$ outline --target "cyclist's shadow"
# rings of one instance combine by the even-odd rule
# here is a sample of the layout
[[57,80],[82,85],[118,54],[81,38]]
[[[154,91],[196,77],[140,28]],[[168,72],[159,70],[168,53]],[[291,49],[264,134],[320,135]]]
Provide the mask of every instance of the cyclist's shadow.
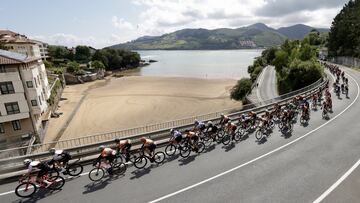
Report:
[[98,191],[99,190],[104,189],[109,183],[110,178],[106,178],[108,179],[100,180],[102,181],[92,182],[84,186],[85,190],[86,189],[83,193],[84,194],[86,194]]
[[32,197],[28,198],[23,198],[12,202],[15,203],[34,203],[47,197],[51,195],[56,193],[61,192],[61,188],[60,190],[53,190],[55,191],[45,189],[41,189],[41,190],[36,192]]
[[199,154],[192,154],[186,158],[179,159],[179,166],[183,166],[188,164],[194,161],[196,156]]
[[130,180],[141,178],[141,177],[150,173],[152,168],[153,168],[153,165],[151,165],[142,169],[136,169],[136,170],[131,172],[131,174],[135,175],[129,178],[132,179]]

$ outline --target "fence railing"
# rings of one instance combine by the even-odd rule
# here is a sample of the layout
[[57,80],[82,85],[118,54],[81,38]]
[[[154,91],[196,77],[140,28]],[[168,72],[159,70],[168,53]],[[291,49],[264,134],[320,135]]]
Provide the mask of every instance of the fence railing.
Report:
[[[153,130],[152,132],[140,133],[136,134],[138,128],[128,129],[126,132],[130,134],[123,138],[132,139],[133,145],[136,146],[140,145],[139,138],[143,136],[147,136],[157,141],[157,144],[163,144],[167,143],[169,135],[169,128],[176,127],[180,130],[190,129],[193,125],[193,119],[198,118],[205,121],[210,120],[217,123],[221,112],[215,112],[217,113],[207,114],[200,116],[169,122],[153,125],[156,127],[162,128],[161,130],[149,129],[147,130]],[[88,139],[92,141],[96,140],[96,143],[80,145],[80,140],[78,139],[67,140],[69,146],[75,146],[66,149],[73,155],[74,158],[80,158],[85,159],[99,153],[97,148],[101,145],[109,146],[114,144],[113,139],[119,135],[119,132],[110,132],[106,134],[100,134],[97,136],[88,136],[79,139]],[[300,89],[304,92],[299,93],[300,90],[286,94],[287,96],[278,97],[279,100],[274,99],[264,102],[266,104],[260,107],[250,108],[250,105],[246,105],[246,110],[236,111],[226,110],[232,119],[238,118],[241,114],[249,112],[250,110],[262,113],[268,108],[272,108],[275,102],[281,105],[285,104],[292,99],[292,96],[301,94],[308,99],[314,92],[317,92],[319,87],[324,87],[328,81],[328,79],[322,79],[307,87]],[[22,161],[26,158],[37,159],[49,159],[51,156],[48,151],[39,151],[34,154],[12,157],[0,158],[0,174],[2,173],[11,172],[23,169]],[[48,144],[39,145],[37,146],[45,149]],[[23,148],[18,148],[16,149],[8,149],[11,150],[23,150]],[[108,140],[101,140],[98,138],[105,138]]]
[[9,158],[19,156],[24,156],[27,152],[31,151],[31,154],[35,154],[44,152],[48,151],[52,147],[63,149],[67,149],[106,141],[111,140],[117,138],[121,138],[147,133],[155,132],[163,129],[167,129],[174,128],[186,125],[193,123],[195,119],[202,120],[208,120],[220,117],[220,113],[232,113],[270,104],[298,94],[305,91],[312,89],[320,85],[324,81],[323,77],[316,82],[308,86],[303,88],[280,96],[273,99],[268,100],[252,104],[245,105],[240,108],[236,109],[227,109],[220,111],[187,118],[170,121],[162,123],[154,124],[143,126],[122,130],[113,131],[104,133],[100,133],[92,135],[77,138],[62,140],[59,141],[32,145],[30,150],[26,147],[21,147],[8,149],[0,151],[0,159]]

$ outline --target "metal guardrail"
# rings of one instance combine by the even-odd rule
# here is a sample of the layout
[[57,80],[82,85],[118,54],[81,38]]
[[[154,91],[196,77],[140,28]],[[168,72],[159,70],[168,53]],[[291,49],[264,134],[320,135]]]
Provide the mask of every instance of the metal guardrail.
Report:
[[[163,128],[151,131],[153,132],[139,132],[138,134],[136,129],[129,129],[129,132],[133,132],[133,134],[121,137],[125,139],[132,139],[134,145],[140,144],[138,139],[143,136],[147,136],[155,140],[158,144],[165,143],[160,140],[168,140],[169,134],[169,129],[174,127],[183,130],[193,127],[193,120],[196,118],[201,119],[206,121],[210,120],[218,123],[221,112],[214,112],[216,113],[207,114],[200,116],[169,122],[156,125]],[[237,118],[238,116],[251,110],[256,111],[259,113],[263,113],[267,108],[272,107],[275,103],[284,104],[291,100],[293,96],[301,94],[305,97],[308,97],[312,94],[317,91],[319,87],[324,87],[328,81],[328,78],[323,78],[313,84],[301,89],[273,99],[262,102],[263,106],[257,107],[253,104],[247,105],[240,111],[232,109],[224,111],[229,114],[232,119]],[[80,145],[68,148],[63,147],[75,157],[84,157],[94,155],[98,153],[97,147],[101,145],[109,146],[113,144],[113,139],[119,137],[117,132],[111,132],[106,135],[107,140],[99,140],[95,143]],[[11,171],[15,171],[23,168],[22,161],[26,158],[43,160],[44,159],[50,159],[51,155],[47,151],[34,154],[4,158],[0,159],[0,174]],[[85,139],[97,140],[100,136],[96,139],[92,135],[91,138],[85,136]],[[75,144],[80,142],[73,139],[70,142]],[[177,124],[175,125],[169,125],[171,124]],[[10,151],[15,149],[9,149]]]
[[52,147],[64,149],[67,149],[84,145],[97,143],[112,139],[118,138],[122,138],[130,136],[139,134],[155,132],[162,129],[166,129],[173,128],[185,125],[190,124],[196,119],[201,120],[207,120],[219,117],[221,113],[230,113],[238,111],[245,110],[260,106],[266,105],[300,93],[308,90],[319,85],[323,79],[319,79],[318,81],[308,86],[303,88],[280,96],[273,99],[268,100],[252,104],[245,105],[238,109],[227,109],[220,111],[182,119],[161,123],[127,129],[96,134],[82,137],[78,138],[69,139],[53,142],[32,145],[30,150],[26,147],[21,147],[8,149],[0,151],[0,159],[26,155],[26,151],[30,151],[35,154],[48,151]]

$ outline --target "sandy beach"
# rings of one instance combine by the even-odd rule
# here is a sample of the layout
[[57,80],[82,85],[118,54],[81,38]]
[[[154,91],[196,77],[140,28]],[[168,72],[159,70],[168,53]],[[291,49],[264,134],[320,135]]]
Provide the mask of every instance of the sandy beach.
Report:
[[236,80],[230,79],[206,79],[173,77],[132,76],[128,77],[116,78],[112,77],[104,80],[78,85],[67,86],[62,96],[63,100],[59,103],[60,107],[58,111],[64,114],[59,118],[51,118],[49,126],[46,135],[45,142],[57,140],[69,139],[99,133],[163,122],[218,111],[225,109],[241,107],[241,103],[230,100],[229,95],[229,90],[236,82]]

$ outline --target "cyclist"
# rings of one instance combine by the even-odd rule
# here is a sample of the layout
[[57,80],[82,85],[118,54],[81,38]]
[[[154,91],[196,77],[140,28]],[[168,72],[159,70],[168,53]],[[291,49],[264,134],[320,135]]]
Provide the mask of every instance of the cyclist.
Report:
[[51,148],[49,151],[51,155],[53,155],[52,159],[48,162],[49,165],[53,165],[54,163],[58,166],[62,168],[67,166],[68,163],[71,159],[71,155],[67,151],[61,150],[56,150],[55,148]]
[[130,161],[130,156],[131,146],[132,148],[131,140],[129,139],[121,140],[117,138],[113,141],[115,141],[117,153],[121,152],[121,153],[125,154],[125,160],[126,162]]
[[199,139],[198,135],[195,132],[188,130],[185,131],[186,138],[190,145],[195,150],[193,151],[198,152],[198,148],[197,143]]
[[230,121],[229,120],[226,126],[227,132],[231,135],[231,139],[234,140],[235,136],[235,134],[237,127],[235,124]]
[[208,132],[208,135],[214,140],[212,141],[216,141],[216,134],[218,130],[218,127],[213,124],[212,121],[208,121],[207,124],[207,128],[206,132]]
[[112,169],[112,163],[116,157],[116,150],[114,150],[110,148],[106,148],[106,147],[102,145],[98,148],[101,153],[100,154],[96,160],[96,162],[92,165],[95,165],[105,159],[106,163],[110,166],[107,169],[108,173],[111,175],[113,174]]
[[206,128],[206,126],[204,122],[200,121],[199,121],[196,119],[195,118],[194,125],[194,129],[192,129],[196,132],[203,132]]
[[302,113],[303,118],[307,118],[306,119],[310,117],[308,106],[304,105],[301,107]]
[[170,143],[175,144],[180,144],[180,141],[181,143],[183,137],[181,132],[177,131],[179,130],[171,129],[170,132],[171,136],[172,135],[170,139]]
[[257,116],[256,112],[252,111],[251,110],[248,114],[249,118],[250,117],[252,123],[252,127],[253,125],[254,127],[256,122]]
[[222,126],[223,126],[230,120],[229,116],[222,114],[221,113],[220,120],[219,124]]
[[154,162],[154,153],[157,146],[156,145],[154,141],[148,138],[142,137],[141,136],[140,140],[142,143],[141,149],[145,150],[143,151],[145,152],[151,157],[149,158],[151,162]]
[[31,173],[37,172],[36,179],[37,182],[41,184],[45,184],[43,183],[47,184],[43,186],[46,188],[48,188],[52,183],[47,180],[43,179],[44,176],[47,175],[50,170],[50,168],[47,164],[46,162],[34,161],[33,161],[30,159],[25,159],[23,162],[24,164],[27,168],[27,173],[23,175],[23,178],[25,178],[29,177]]

